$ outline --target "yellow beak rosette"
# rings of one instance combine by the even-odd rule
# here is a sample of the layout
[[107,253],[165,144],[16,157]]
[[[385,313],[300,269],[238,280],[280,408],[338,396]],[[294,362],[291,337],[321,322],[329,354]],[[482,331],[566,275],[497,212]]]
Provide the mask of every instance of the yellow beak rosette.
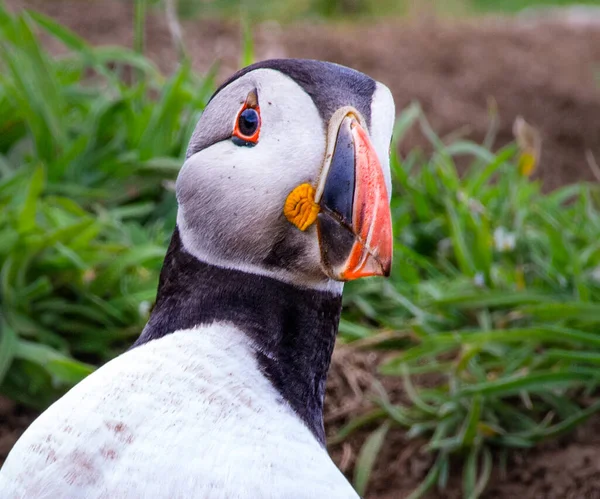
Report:
[[289,222],[296,226],[299,230],[304,231],[315,222],[320,209],[319,205],[314,202],[315,189],[310,184],[306,183],[298,186],[289,194],[284,205],[284,214]]

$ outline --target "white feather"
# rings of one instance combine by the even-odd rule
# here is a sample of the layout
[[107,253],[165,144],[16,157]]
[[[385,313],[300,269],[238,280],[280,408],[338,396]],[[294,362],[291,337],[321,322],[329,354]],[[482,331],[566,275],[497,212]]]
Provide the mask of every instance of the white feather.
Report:
[[228,324],[215,324],[174,333],[131,350],[105,365],[70,391],[37,419],[14,447],[0,473],[0,496],[4,499],[72,499],[199,498],[203,499],[298,498],[357,498],[356,494],[315,438],[260,371],[244,334]]
[[393,97],[388,87],[379,82],[376,82],[376,89],[373,95],[371,105],[371,127],[370,132],[371,140],[380,160],[388,191],[389,198],[391,199],[392,188],[391,181],[389,150],[395,118],[395,106]]

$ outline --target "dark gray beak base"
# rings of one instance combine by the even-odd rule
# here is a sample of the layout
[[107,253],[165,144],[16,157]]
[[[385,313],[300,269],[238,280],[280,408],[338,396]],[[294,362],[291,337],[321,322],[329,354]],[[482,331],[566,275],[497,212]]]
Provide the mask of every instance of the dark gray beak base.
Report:
[[388,276],[390,271],[393,247],[391,216],[387,187],[380,161],[367,133],[354,114],[348,113],[341,122],[336,139],[335,146],[325,181],[321,198],[319,202],[320,212],[317,218],[317,223],[322,263],[325,272],[333,279],[345,281],[371,276]]

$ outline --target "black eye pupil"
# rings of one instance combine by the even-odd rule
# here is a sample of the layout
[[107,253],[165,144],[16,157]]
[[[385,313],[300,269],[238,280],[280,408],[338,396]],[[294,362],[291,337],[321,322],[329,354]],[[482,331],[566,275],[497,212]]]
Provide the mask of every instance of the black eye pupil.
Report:
[[256,131],[258,127],[259,123],[259,116],[256,110],[251,108],[246,109],[240,114],[238,122],[239,130],[242,134],[249,137],[253,135]]

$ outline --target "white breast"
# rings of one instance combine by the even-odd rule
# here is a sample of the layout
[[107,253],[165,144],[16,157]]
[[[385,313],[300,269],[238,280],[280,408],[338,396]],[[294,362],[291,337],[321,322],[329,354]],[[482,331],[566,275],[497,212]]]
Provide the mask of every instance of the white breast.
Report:
[[228,325],[215,325],[175,333],[136,348],[111,361],[74,388],[36,420],[15,446],[0,473],[0,495],[3,499],[80,498],[92,499],[179,498],[222,499],[269,498],[357,498],[356,494],[311,433],[261,373],[243,334]]

